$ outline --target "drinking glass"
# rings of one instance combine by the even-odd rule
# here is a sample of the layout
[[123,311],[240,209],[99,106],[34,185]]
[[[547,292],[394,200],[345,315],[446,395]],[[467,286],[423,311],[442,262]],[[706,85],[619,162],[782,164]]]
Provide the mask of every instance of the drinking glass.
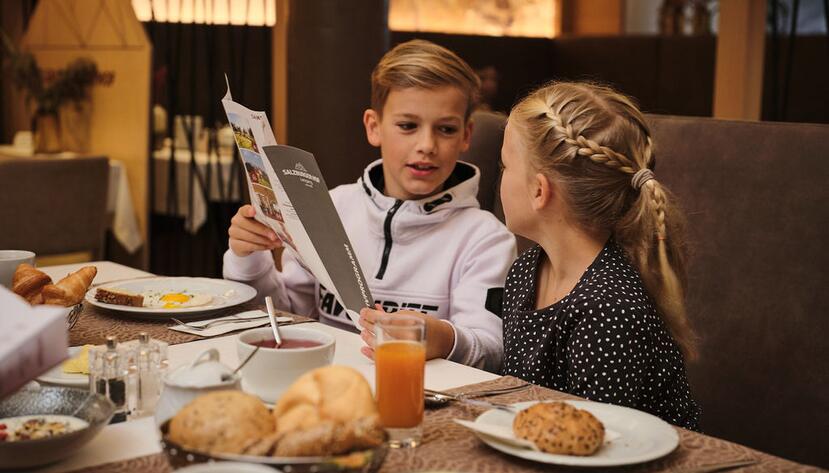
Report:
[[421,441],[424,406],[425,328],[425,322],[419,317],[404,315],[382,317],[375,325],[376,396],[381,422],[389,437],[389,445],[393,448],[415,448]]

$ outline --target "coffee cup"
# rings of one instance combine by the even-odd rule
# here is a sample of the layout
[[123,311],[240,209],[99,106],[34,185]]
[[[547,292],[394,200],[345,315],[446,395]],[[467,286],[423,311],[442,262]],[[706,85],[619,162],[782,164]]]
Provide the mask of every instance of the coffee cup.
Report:
[[[335,349],[335,340],[333,336],[322,331],[303,327],[286,326],[279,329],[283,344],[283,348],[269,348],[261,343],[274,340],[271,327],[266,327],[248,330],[237,336],[237,349],[239,360],[244,360],[260,345],[259,350],[241,370],[243,391],[254,394],[267,403],[275,403],[283,392],[298,378],[303,374],[314,369],[331,364],[333,360]],[[299,348],[285,348],[285,344]]]
[[23,263],[34,265],[35,259],[35,253],[30,251],[18,250],[0,250],[0,285],[4,286],[11,289],[14,274],[18,266]]

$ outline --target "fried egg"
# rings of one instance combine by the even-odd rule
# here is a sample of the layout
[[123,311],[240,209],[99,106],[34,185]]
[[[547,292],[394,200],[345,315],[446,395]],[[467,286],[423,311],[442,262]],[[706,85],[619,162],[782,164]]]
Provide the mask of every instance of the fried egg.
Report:
[[190,293],[185,291],[179,292],[169,292],[165,293],[148,291],[142,294],[144,297],[144,306],[152,308],[174,309],[196,307],[207,305],[212,302],[213,296],[208,294],[196,293]]

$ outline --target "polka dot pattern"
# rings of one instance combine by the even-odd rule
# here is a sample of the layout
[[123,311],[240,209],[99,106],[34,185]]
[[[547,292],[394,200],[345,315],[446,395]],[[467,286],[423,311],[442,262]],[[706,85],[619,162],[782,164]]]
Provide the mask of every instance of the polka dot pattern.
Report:
[[700,410],[691,395],[681,352],[654,308],[638,273],[632,266],[619,246],[611,239],[580,279],[572,291],[561,300],[546,308],[535,309],[536,277],[544,253],[540,246],[535,246],[521,255],[510,269],[505,287],[504,310],[504,374],[519,377],[529,382],[597,401],[636,408],[655,415],[675,425],[697,430]]

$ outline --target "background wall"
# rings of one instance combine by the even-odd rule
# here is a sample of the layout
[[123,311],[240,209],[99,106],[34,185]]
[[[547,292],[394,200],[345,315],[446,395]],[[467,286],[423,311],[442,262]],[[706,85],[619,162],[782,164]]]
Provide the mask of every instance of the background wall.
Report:
[[329,187],[355,181],[366,164],[379,157],[379,152],[368,144],[362,122],[363,111],[370,106],[370,73],[387,47],[385,4],[384,0],[365,0],[358,2],[294,0],[290,2],[287,51],[290,65],[288,69],[288,144],[305,149],[315,155]]

